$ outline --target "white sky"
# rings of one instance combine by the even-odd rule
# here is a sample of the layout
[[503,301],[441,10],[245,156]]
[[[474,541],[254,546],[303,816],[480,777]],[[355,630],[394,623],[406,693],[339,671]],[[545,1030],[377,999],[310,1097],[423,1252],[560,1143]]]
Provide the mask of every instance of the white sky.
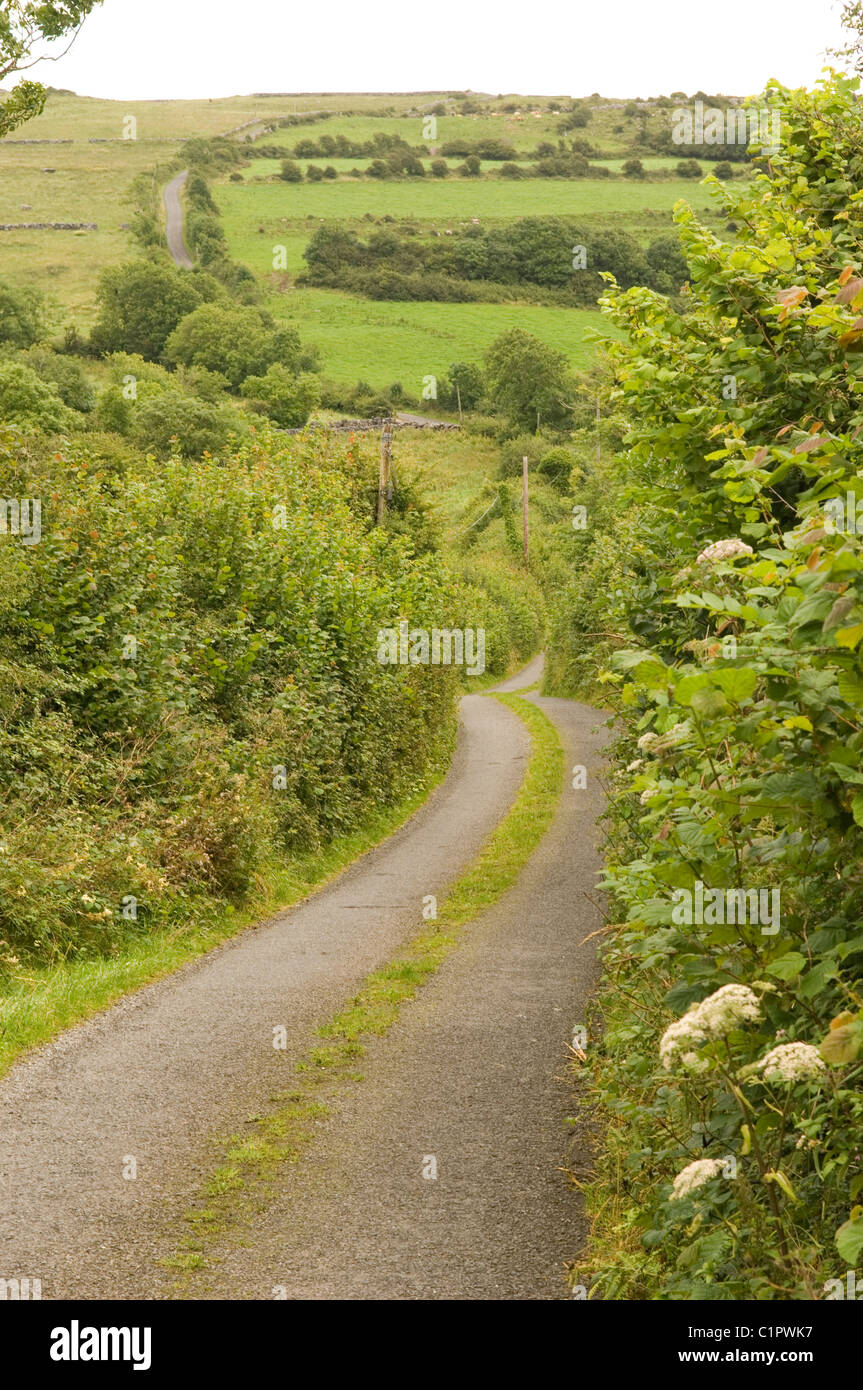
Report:
[[278,0],[107,0],[89,18],[71,52],[58,63],[40,63],[32,75],[46,84],[70,88],[84,95],[125,99],[218,97],[260,91],[392,91],[465,89],[492,92],[643,97],[679,90],[746,95],[761,90],[770,77],[788,85],[812,85],[827,61],[825,49],[841,40],[838,0],[712,0],[533,0],[528,6],[492,0],[327,0],[313,4]]

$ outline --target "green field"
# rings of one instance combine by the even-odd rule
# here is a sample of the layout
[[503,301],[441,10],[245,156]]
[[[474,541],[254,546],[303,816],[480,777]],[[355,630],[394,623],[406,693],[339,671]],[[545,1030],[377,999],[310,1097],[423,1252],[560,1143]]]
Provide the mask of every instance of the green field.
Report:
[[436,116],[436,135],[429,139],[424,134],[426,117],[419,106],[418,115],[404,117],[334,116],[318,124],[294,128],[281,129],[266,137],[266,144],[282,144],[291,149],[300,139],[317,140],[321,135],[344,136],[358,142],[370,141],[378,133],[398,135],[413,145],[439,146],[456,139],[476,140],[492,138],[509,142],[518,150],[533,149],[538,142],[545,140],[557,141],[560,114],[543,113],[539,118],[527,114],[520,117],[505,113],[489,116]]
[[[249,265],[268,290],[268,304],[276,316],[295,321],[303,336],[319,344],[325,375],[349,385],[360,378],[380,388],[400,380],[413,395],[426,375],[441,375],[453,360],[476,359],[500,332],[518,325],[564,350],[576,366],[589,363],[595,334],[610,332],[595,311],[531,305],[369,302],[339,291],[296,288],[309,235],[321,219],[340,219],[363,229],[371,219],[419,222],[442,234],[467,222],[559,215],[622,227],[645,244],[670,228],[672,205],[681,198],[716,225],[722,219],[715,202],[697,181],[672,178],[675,159],[644,157],[653,179],[511,180],[495,177],[495,164],[484,165],[491,177],[379,181],[344,177],[366,161],[321,157],[316,162],[335,165],[340,178],[315,184],[280,181],[277,161],[253,157],[237,183],[224,178],[213,187],[233,257]],[[251,133],[265,143],[292,147],[299,139],[342,134],[362,142],[381,132],[402,135],[409,143],[439,146],[456,137],[509,139],[519,150],[533,149],[540,140],[558,140],[560,117],[551,98],[519,98],[520,114],[499,109],[513,98],[490,99],[489,114],[438,116],[435,138],[424,138],[423,116],[442,94],[347,94],[234,97],[209,101],[115,102],[51,93],[43,115],[0,145],[0,223],[59,221],[98,223],[98,231],[0,231],[0,275],[37,286],[49,299],[55,332],[72,323],[85,333],[95,317],[95,290],[100,269],[140,253],[125,225],[130,221],[129,185],[141,172],[151,172],[157,191],[166,180],[168,165],[182,155],[182,140],[195,136],[224,134],[254,121]],[[615,173],[633,149],[642,116],[624,117],[622,103],[597,103],[589,127],[572,133],[597,145]],[[292,112],[325,110],[334,113],[323,122],[274,130],[266,128]],[[273,250],[285,246],[287,270],[274,273]],[[135,117],[137,139],[122,139],[129,117]],[[62,139],[66,144],[23,143]],[[667,119],[654,111],[649,120]]]
[[176,143],[156,147],[129,140],[111,144],[81,144],[27,147],[0,143],[0,223],[55,222],[97,223],[99,231],[73,232],[49,230],[0,231],[0,274],[38,287],[56,303],[56,323],[77,322],[80,327],[88,326],[93,316],[95,277],[103,266],[119,263],[130,256],[131,238],[122,225],[130,220],[129,185],[139,173],[151,170],[156,158],[168,159],[180,146]]
[[[310,125],[278,132],[291,143],[316,131],[351,134],[353,138],[367,139],[378,130],[393,130],[418,143],[421,137],[421,120],[417,118],[417,137],[406,134],[402,112],[423,112],[442,99],[441,94],[312,93],[258,96],[254,95],[223,97],[206,100],[114,101],[52,91],[44,113],[27,124],[13,139],[71,138],[85,141],[94,138],[122,138],[125,117],[135,115],[138,139],[219,135],[251,121],[269,122],[291,114],[315,111],[333,112],[333,118],[320,125]],[[443,138],[469,134],[474,138],[490,135],[502,137],[505,130],[528,128],[528,144],[547,137],[536,132],[556,130],[557,116],[544,115],[539,121],[528,116],[520,123],[503,114],[488,117],[459,116],[439,118],[437,129],[449,131]],[[375,117],[376,112],[392,112],[392,116]],[[525,112],[532,98],[522,98]],[[550,98],[538,98],[545,108]],[[342,113],[369,112],[358,116]]]
[[413,395],[419,395],[424,375],[442,376],[452,361],[477,360],[497,335],[511,328],[520,327],[567,353],[575,366],[586,367],[596,352],[594,336],[612,336],[611,331],[597,311],[515,304],[471,304],[411,303],[363,300],[337,290],[298,289],[272,294],[267,307],[278,317],[294,322],[303,339],[319,345],[325,377],[351,384],[360,379],[381,388],[398,381]]
[[[455,304],[365,301],[340,291],[295,287],[294,278],[305,269],[303,252],[312,228],[323,218],[351,220],[361,228],[367,215],[419,219],[442,230],[477,217],[484,221],[530,215],[564,214],[623,225],[644,241],[670,227],[673,202],[683,197],[703,215],[716,216],[716,203],[697,182],[684,180],[645,184],[608,180],[525,180],[514,182],[455,178],[444,181],[287,183],[219,184],[214,189],[233,256],[251,267],[272,290],[268,304],[273,313],[294,322],[303,337],[319,346],[325,375],[341,382],[364,380],[378,388],[399,381],[411,395],[418,395],[425,375],[441,376],[452,361],[477,360],[497,335],[513,327],[521,327],[566,353],[575,367],[586,368],[595,354],[597,337],[614,335],[597,311],[521,304]],[[284,246],[287,274],[273,274],[273,250]]]
[[232,230],[275,219],[360,219],[366,215],[421,219],[438,222],[442,219],[504,219],[525,216],[580,216],[587,214],[605,218],[617,214],[638,218],[648,212],[667,216],[677,199],[686,199],[697,212],[715,209],[715,202],[697,180],[684,179],[653,182],[584,179],[571,181],[551,179],[493,180],[453,177],[445,180],[367,181],[327,181],[315,184],[291,184],[282,182],[250,185],[228,184],[219,187],[217,197],[228,227]]

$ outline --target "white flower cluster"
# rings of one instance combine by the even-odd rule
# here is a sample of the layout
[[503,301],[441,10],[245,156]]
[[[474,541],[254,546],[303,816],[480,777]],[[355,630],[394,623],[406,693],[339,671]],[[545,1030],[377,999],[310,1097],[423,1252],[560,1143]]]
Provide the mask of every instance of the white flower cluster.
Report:
[[757,1069],[762,1072],[765,1080],[792,1083],[799,1080],[817,1079],[826,1073],[827,1069],[816,1047],[810,1044],[799,1042],[793,1042],[776,1046],[757,1063]]
[[725,1161],[721,1159],[701,1159],[688,1164],[674,1179],[671,1200],[681,1200],[722,1172],[725,1167]]
[[688,736],[689,730],[686,724],[679,722],[662,734],[652,731],[648,731],[637,740],[637,745],[640,750],[650,753],[661,753],[676,746]]
[[703,564],[734,559],[744,555],[750,555],[754,553],[752,547],[736,537],[708,544],[699,554],[696,559],[696,564]]
[[759,1018],[759,999],[747,985],[730,984],[724,986],[690,1009],[666,1029],[659,1046],[660,1058],[665,1069],[669,1070],[677,1063],[690,1070],[701,1070],[706,1065],[692,1049],[709,1040],[724,1035],[745,1021]]

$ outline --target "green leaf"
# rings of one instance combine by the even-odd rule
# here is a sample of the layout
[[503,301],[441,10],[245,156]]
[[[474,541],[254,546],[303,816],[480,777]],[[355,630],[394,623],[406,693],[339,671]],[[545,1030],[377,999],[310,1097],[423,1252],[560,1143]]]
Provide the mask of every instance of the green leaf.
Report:
[[842,628],[838,629],[835,634],[835,639],[837,646],[850,649],[855,649],[863,637],[863,622],[850,627]]
[[841,1258],[851,1267],[856,1265],[858,1257],[863,1249],[863,1217],[859,1217],[845,1222],[836,1232],[835,1237],[836,1246]]
[[800,952],[791,951],[772,962],[767,968],[767,973],[785,981],[791,980],[797,977],[806,964],[806,959]]
[[806,999],[814,998],[823,990],[826,984],[837,976],[836,964],[828,958],[822,961],[805,975],[798,988],[800,996]]
[[863,1021],[857,1020],[831,1028],[821,1043],[819,1051],[822,1058],[828,1065],[835,1066],[845,1065],[855,1060],[863,1047]]
[[801,729],[809,732],[813,732],[813,726],[810,720],[804,716],[792,716],[782,721],[784,727],[791,730],[796,729]]
[[829,766],[844,782],[854,784],[863,784],[863,772],[856,768],[850,767],[844,764],[835,762],[831,762]]
[[758,678],[756,672],[749,668],[733,667],[714,670],[710,673],[712,680],[716,682],[727,697],[736,703],[740,702],[751,697],[756,689]]
[[842,671],[838,673],[837,680],[840,696],[846,703],[863,709],[863,680],[856,672]]

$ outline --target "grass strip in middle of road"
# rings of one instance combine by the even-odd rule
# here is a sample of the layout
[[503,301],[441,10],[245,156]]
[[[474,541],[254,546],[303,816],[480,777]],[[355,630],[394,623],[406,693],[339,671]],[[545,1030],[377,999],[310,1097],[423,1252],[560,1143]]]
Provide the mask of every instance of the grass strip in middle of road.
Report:
[[509,693],[493,696],[514,711],[527,727],[532,743],[527,771],[513,805],[490,836],[475,862],[454,884],[433,922],[394,960],[368,976],[359,991],[331,1021],[318,1030],[319,1043],[295,1063],[292,1088],[272,1097],[273,1109],[249,1119],[245,1131],[221,1142],[222,1160],[211,1173],[195,1205],[185,1214],[191,1233],[181,1241],[175,1254],[161,1263],[182,1274],[174,1293],[187,1289],[189,1276],[208,1267],[218,1243],[267,1205],[266,1196],[284,1162],[297,1163],[312,1140],[316,1123],[330,1114],[330,1106],[349,1084],[364,1080],[357,1066],[365,1051],[362,1039],[385,1036],[399,1018],[401,1005],[428,981],[457,943],[461,928],[476,918],[511,887],[551,823],[563,786],[564,752],[554,725],[538,706]]

